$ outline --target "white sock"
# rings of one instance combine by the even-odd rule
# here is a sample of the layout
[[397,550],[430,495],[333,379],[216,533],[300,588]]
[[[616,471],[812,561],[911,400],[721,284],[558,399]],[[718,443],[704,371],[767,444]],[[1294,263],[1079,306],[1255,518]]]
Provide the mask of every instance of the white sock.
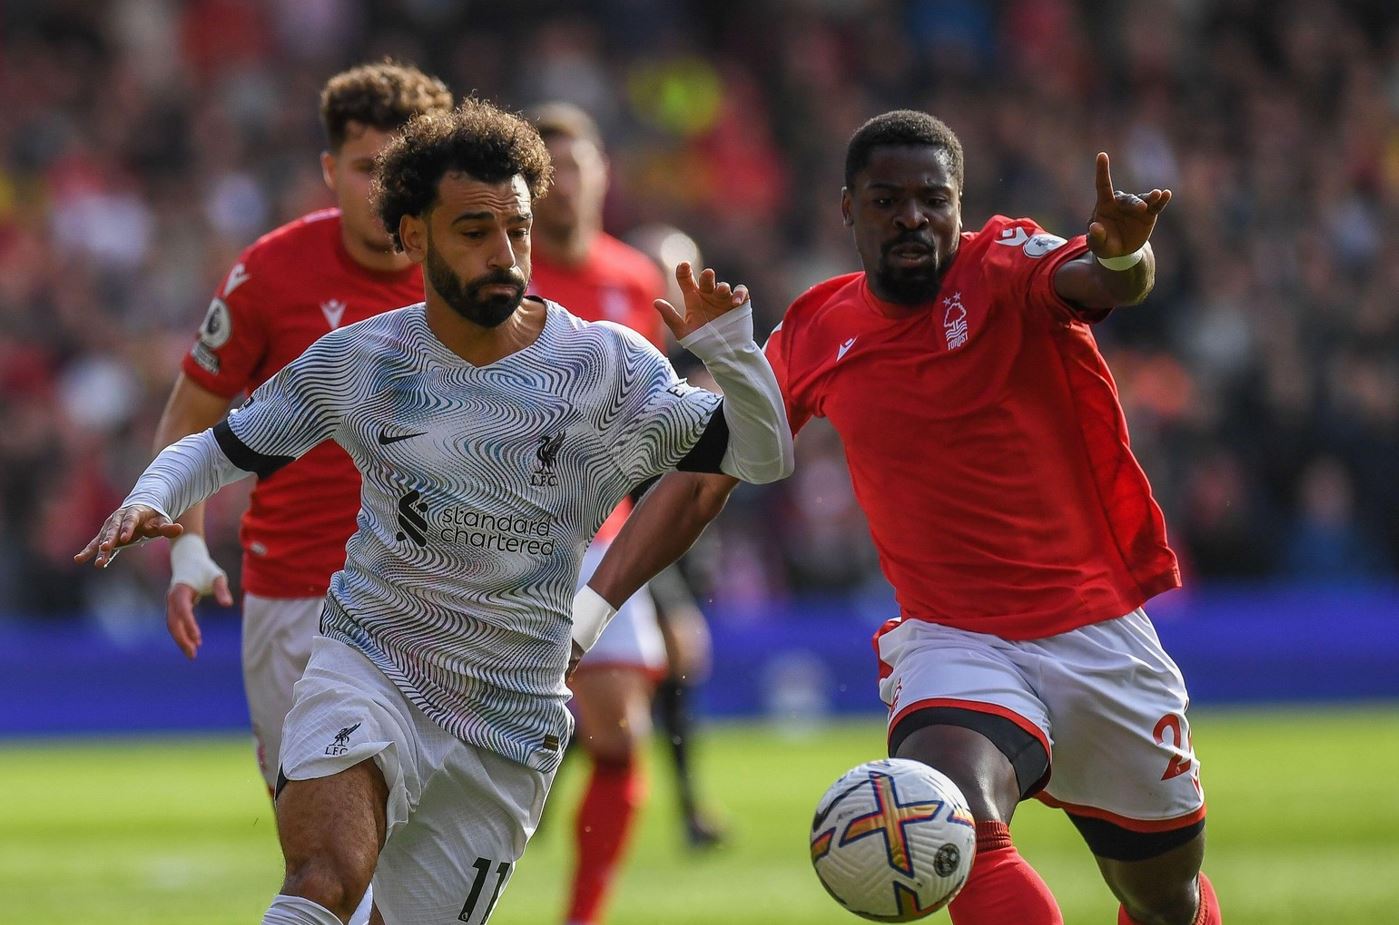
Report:
[[349,919],[347,925],[368,925],[373,903],[373,896],[372,885],[366,891],[359,905]]
[[279,893],[275,898],[263,918],[262,925],[341,925],[339,918],[326,908],[308,899]]

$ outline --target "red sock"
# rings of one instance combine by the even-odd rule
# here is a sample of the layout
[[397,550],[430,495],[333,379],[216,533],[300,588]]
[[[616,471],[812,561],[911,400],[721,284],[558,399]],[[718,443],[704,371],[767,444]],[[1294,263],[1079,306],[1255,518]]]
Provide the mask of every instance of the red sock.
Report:
[[977,851],[968,882],[948,908],[954,925],[1063,925],[1063,919],[1056,902],[1043,880],[1020,855],[1012,843],[1008,827],[1003,823],[988,821],[976,823]]
[[[1222,925],[1222,917],[1217,897],[1211,883],[1202,871],[1198,876],[1199,896],[1199,906],[1193,925]],[[1136,925],[1124,908],[1119,907],[1118,925]]]
[[577,860],[567,921],[589,925],[599,920],[600,913],[630,832],[635,813],[644,798],[645,780],[635,758],[619,762],[594,761],[590,782],[578,811],[575,827]]

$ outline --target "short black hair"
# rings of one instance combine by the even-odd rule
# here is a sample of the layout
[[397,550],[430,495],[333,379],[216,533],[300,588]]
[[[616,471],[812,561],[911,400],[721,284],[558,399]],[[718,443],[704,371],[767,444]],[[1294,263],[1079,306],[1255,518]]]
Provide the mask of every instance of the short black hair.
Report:
[[398,230],[403,215],[424,216],[437,201],[439,183],[448,172],[458,171],[485,183],[501,183],[522,175],[533,200],[545,195],[552,181],[553,168],[546,146],[534,126],[519,115],[472,96],[452,111],[427,113],[415,117],[395,135],[376,160],[371,194],[374,206],[397,249],[404,248]]
[[886,146],[930,146],[942,149],[946,154],[948,168],[959,192],[963,189],[964,165],[962,146],[955,133],[942,121],[926,113],[912,110],[894,110],[872,118],[859,127],[852,136],[848,145],[844,173],[844,185],[853,190],[856,174],[867,166],[874,148]]
[[328,80],[321,93],[320,116],[330,150],[338,152],[347,139],[349,123],[354,122],[387,132],[400,128],[414,116],[426,112],[445,112],[451,109],[453,102],[452,94],[441,80],[430,76],[413,66],[387,58],[377,62],[361,65],[335,75]]

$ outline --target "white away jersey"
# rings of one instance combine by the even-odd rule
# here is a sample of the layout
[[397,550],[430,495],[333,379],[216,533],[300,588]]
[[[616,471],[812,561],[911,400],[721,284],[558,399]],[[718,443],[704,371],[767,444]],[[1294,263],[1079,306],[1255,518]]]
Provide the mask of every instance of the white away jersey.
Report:
[[607,515],[637,483],[671,469],[694,446],[719,403],[717,395],[686,385],[659,351],[634,332],[609,323],[587,323],[549,302],[545,326],[534,344],[491,365],[476,368],[447,349],[429,330],[423,304],[392,311],[328,334],[260,388],[227,423],[235,438],[259,457],[296,457],[327,438],[348,450],[363,475],[362,504],[344,568],[332,578],[320,631],[363,652],[427,715],[459,738],[543,771],[556,768],[571,729],[563,678],[570,652],[570,604],[584,549]]

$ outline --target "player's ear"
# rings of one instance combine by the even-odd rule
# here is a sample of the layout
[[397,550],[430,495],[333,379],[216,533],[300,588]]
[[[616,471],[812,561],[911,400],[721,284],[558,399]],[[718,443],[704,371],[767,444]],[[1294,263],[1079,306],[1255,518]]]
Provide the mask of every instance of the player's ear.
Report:
[[328,150],[323,150],[320,155],[320,162],[323,180],[328,188],[333,192],[336,190],[336,184],[334,171],[336,163],[336,155],[332,152]]
[[844,223],[847,226],[853,226],[853,217],[852,208],[853,202],[851,193],[848,187],[843,187],[841,193],[841,210]]
[[423,218],[405,213],[400,219],[398,230],[404,253],[415,263],[420,263],[426,258],[427,250],[427,223]]

